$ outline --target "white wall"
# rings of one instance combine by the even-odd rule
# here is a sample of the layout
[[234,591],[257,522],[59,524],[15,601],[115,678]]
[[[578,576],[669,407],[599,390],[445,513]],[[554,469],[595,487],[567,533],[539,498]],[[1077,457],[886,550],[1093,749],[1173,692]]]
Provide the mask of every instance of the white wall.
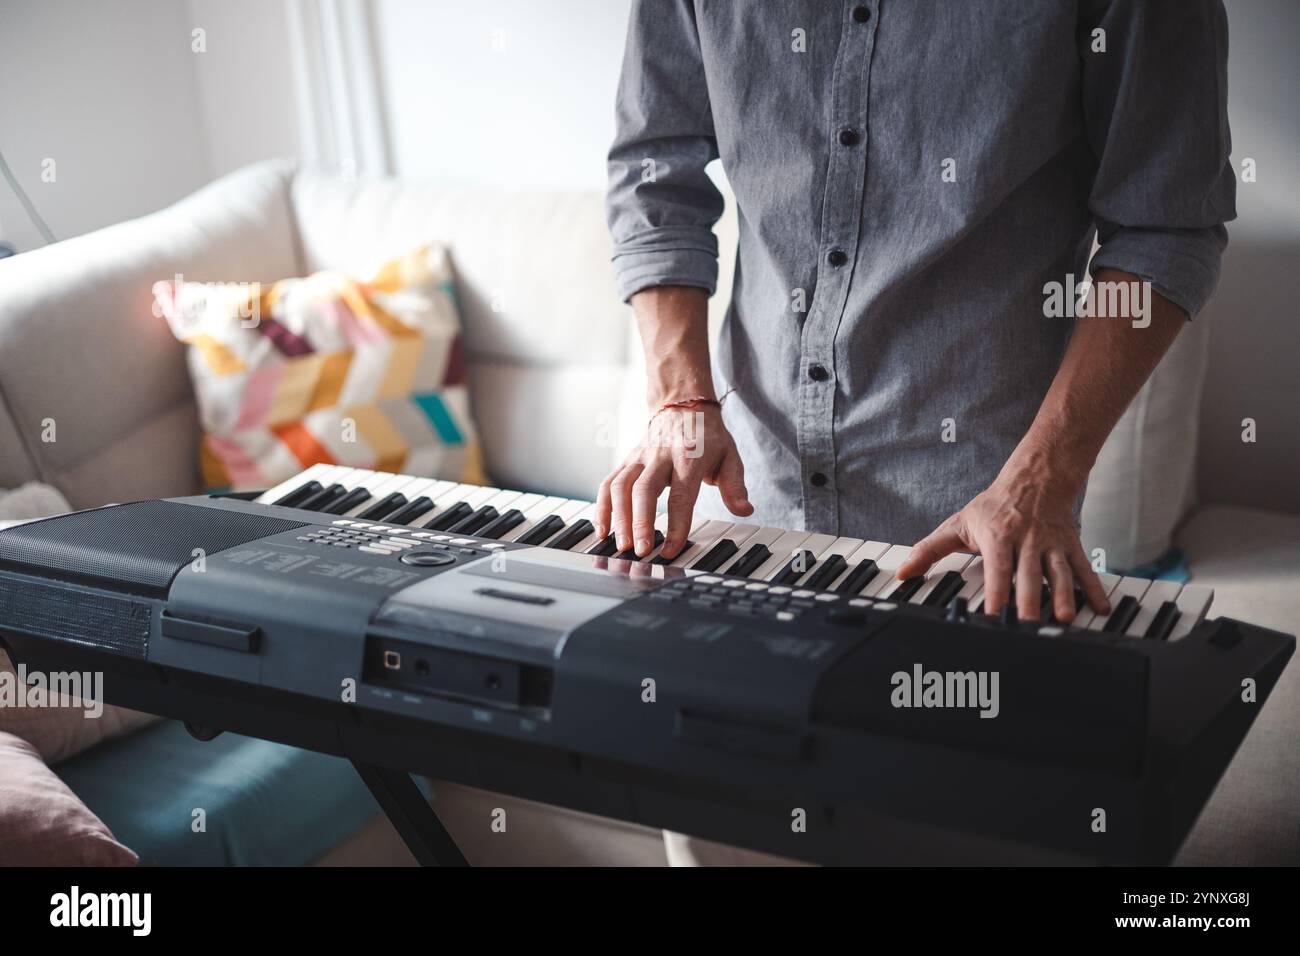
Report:
[[[221,174],[261,158],[298,153],[284,3],[261,0],[0,0],[0,146],[15,176],[57,238],[66,238],[164,207]],[[22,251],[41,245],[42,239],[6,183],[0,182],[0,238]],[[192,30],[204,29],[206,52],[192,50]],[[54,159],[54,182],[42,181],[42,162]]]
[[604,189],[605,157],[614,132],[614,100],[630,0],[482,0],[458,3],[421,0],[377,0],[373,3],[382,82],[395,167],[399,175],[513,188]]
[[[112,4],[75,0],[0,0],[0,146],[11,168],[56,237],[65,238],[158,208],[183,196],[209,177],[202,129],[193,121],[197,95],[185,6],[148,0],[116,0]],[[43,242],[6,183],[0,182],[0,236],[20,250],[39,246]],[[43,160],[54,159],[55,182],[42,182]]]

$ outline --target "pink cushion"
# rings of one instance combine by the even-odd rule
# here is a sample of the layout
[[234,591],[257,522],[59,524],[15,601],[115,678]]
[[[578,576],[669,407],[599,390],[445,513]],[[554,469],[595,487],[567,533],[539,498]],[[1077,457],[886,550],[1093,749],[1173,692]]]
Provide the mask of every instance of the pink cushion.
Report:
[[[58,706],[23,707],[8,706],[4,696],[0,693],[0,732],[12,734],[32,744],[45,762],[52,765],[67,759],[104,741],[125,735],[160,719],[155,716],[104,704],[101,711],[92,709],[99,716],[90,716],[80,700],[61,699]],[[16,687],[16,677],[11,661],[4,652],[0,650],[0,692],[6,687]]]
[[116,841],[109,830],[46,765],[32,744],[10,734],[0,732],[0,866],[129,866],[138,863],[137,854]]

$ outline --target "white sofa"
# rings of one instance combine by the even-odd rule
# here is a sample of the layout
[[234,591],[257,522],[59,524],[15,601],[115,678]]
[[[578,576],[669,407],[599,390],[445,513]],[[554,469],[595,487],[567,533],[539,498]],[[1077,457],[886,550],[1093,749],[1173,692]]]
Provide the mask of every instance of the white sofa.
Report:
[[[192,492],[197,486],[197,418],[181,348],[150,308],[152,283],[181,274],[188,280],[270,281],[325,268],[366,275],[380,262],[431,238],[451,243],[467,337],[473,402],[492,479],[501,486],[587,497],[643,421],[638,348],[627,308],[614,295],[601,196],[594,193],[501,193],[385,181],[353,184],[275,161],[236,172],[162,212],[0,262],[0,489],[36,479],[56,485],[75,506]],[[1198,399],[1207,371],[1206,330],[1192,326],[1118,428],[1093,475],[1085,512],[1085,544],[1107,548],[1112,566],[1122,566],[1161,550],[1174,533],[1189,553],[1194,580],[1217,588],[1214,611],[1295,633],[1300,630],[1300,515],[1217,506],[1192,510]],[[1300,862],[1300,666],[1292,662],[1183,851],[1183,862]],[[727,300],[726,259],[711,318],[715,327]],[[718,228],[723,249],[735,247],[734,209]],[[57,442],[40,441],[44,421],[57,423]]]

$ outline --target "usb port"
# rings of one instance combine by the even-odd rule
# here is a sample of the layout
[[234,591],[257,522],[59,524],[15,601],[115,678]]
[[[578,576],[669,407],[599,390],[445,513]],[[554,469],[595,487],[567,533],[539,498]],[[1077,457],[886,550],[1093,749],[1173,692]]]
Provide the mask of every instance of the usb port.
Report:
[[388,650],[383,652],[383,664],[385,669],[392,670],[398,670],[401,666],[401,661],[400,654],[395,651]]

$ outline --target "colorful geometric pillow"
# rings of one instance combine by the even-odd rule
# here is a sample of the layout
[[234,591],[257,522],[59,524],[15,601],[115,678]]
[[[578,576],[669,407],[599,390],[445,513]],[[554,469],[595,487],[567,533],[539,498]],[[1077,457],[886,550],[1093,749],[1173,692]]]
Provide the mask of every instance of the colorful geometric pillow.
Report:
[[465,359],[451,263],[445,246],[427,245],[382,267],[369,283],[328,272],[279,281],[268,289],[254,283],[193,283],[178,279],[154,285],[155,313],[166,317],[175,336],[190,346],[188,360],[203,429],[202,475],[208,490],[251,490],[269,487],[318,462],[485,484],[465,379]]

